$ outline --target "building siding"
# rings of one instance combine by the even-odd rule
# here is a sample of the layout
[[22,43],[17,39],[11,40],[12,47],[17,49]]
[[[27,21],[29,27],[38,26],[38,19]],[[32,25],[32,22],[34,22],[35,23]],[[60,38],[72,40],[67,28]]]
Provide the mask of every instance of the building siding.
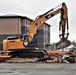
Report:
[[0,34],[16,34],[20,32],[19,29],[19,23],[20,25],[19,20],[20,19],[14,18],[10,18],[12,19],[8,18],[3,18],[1,19],[0,17]]

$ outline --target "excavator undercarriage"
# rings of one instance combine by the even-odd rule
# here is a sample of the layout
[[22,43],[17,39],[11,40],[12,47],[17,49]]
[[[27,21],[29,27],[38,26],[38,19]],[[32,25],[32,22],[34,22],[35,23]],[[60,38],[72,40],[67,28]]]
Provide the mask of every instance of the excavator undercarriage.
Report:
[[24,49],[14,49],[16,50],[11,49],[10,52],[11,50],[13,51],[8,54],[12,56],[12,57],[16,57],[29,58],[44,58],[44,57],[47,53],[47,51],[46,50],[42,50],[35,48],[28,48]]

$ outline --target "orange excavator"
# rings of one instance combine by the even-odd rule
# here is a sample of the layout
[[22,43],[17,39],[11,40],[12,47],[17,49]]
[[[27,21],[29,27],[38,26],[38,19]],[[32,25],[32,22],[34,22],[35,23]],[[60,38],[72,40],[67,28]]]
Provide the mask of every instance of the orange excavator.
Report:
[[[35,58],[35,57],[39,58],[43,58],[47,53],[47,51],[46,50],[42,50],[38,48],[37,49],[34,43],[34,37],[38,28],[46,21],[58,14],[60,13],[60,17],[59,28],[60,35],[59,33],[60,41],[56,43],[56,48],[60,48],[58,49],[63,48],[68,46],[72,43],[68,40],[69,31],[68,33],[69,28],[68,25],[68,20],[67,7],[65,3],[63,2],[62,4],[56,7],[41,15],[37,16],[35,20],[34,20],[30,26],[29,30],[29,34],[24,35],[23,38],[13,37],[7,37],[7,39],[3,40],[3,49],[6,53],[7,51],[9,56],[10,55],[13,57],[21,57],[26,58],[24,57],[31,58]],[[55,9],[60,6],[61,6],[61,8]],[[67,28],[67,33],[65,33],[65,31]]]

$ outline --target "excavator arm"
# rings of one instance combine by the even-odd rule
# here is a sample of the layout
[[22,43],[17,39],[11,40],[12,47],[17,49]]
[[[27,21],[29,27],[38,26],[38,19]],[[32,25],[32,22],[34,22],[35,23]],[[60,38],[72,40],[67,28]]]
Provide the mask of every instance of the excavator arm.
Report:
[[46,21],[56,15],[60,12],[60,8],[59,10],[52,12],[49,14],[48,15],[44,15],[44,14],[39,16],[34,20],[36,21],[33,21],[29,30],[29,34],[32,38],[29,38],[29,41],[31,41],[33,37],[34,35],[35,33],[36,35],[36,30]]
[[[55,9],[55,8],[50,10],[47,12],[41,15],[40,15],[37,17],[36,18],[32,23],[29,30],[28,42],[30,43],[31,42],[33,38],[36,33],[37,29],[46,21],[51,18],[60,13],[61,17],[60,15],[61,19],[60,17],[59,31],[60,32],[59,37],[60,37],[62,42],[64,42],[64,40],[66,37],[66,41],[67,39],[69,34],[67,31],[67,36],[65,37],[65,36],[66,23],[69,24],[67,22],[68,18],[67,11],[67,7],[65,3],[60,4],[62,5],[61,8],[60,8],[56,10]],[[57,45],[56,46],[60,45],[62,43],[59,42],[55,44]],[[57,5],[56,9],[58,7]],[[68,27],[67,30],[68,31]],[[59,4],[59,6],[60,6],[60,5]],[[67,26],[68,26],[68,25],[67,24]]]

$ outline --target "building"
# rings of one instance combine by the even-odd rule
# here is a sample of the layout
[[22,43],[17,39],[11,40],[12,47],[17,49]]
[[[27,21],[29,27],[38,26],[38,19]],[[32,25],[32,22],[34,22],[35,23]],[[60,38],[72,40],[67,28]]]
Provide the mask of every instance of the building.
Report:
[[[10,14],[7,15],[1,15],[0,18],[0,50],[2,50],[3,49],[2,44],[3,40],[7,38],[9,36],[18,36],[19,37],[24,34],[27,34],[32,21],[34,21],[29,18],[25,16],[16,15]],[[46,23],[45,23],[39,27],[37,31],[36,37],[37,43],[37,47],[40,48],[46,48],[46,44],[49,43],[50,43],[50,25]]]

